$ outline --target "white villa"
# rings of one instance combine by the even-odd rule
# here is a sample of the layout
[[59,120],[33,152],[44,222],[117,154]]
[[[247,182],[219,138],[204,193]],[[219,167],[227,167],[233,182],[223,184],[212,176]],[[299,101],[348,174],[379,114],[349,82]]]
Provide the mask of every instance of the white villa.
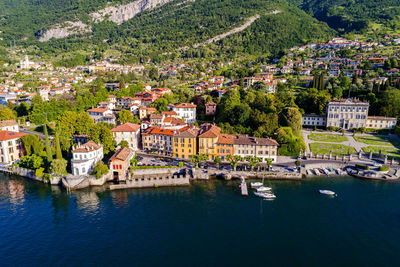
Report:
[[94,143],[93,141],[89,141],[82,145],[78,144],[77,146],[72,148],[72,159],[71,164],[72,174],[77,176],[80,175],[87,175],[91,173],[94,167],[97,162],[103,159],[103,145]]
[[196,122],[196,105],[191,103],[180,103],[182,104],[170,105],[173,111],[175,111],[178,117],[182,118],[187,123],[192,123]]

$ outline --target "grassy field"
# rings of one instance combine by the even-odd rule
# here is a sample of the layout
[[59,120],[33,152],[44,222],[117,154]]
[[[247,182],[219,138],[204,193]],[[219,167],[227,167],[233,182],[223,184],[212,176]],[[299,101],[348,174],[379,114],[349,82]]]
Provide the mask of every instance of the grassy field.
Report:
[[391,139],[387,137],[371,136],[355,136],[354,138],[357,142],[361,142],[369,145],[386,146],[399,146],[400,144],[395,140]]
[[400,157],[400,150],[397,148],[393,146],[391,147],[373,146],[368,146],[361,149],[366,153],[368,153],[371,151],[375,154],[379,154],[381,151],[383,155],[384,154],[385,154],[389,156],[396,157]]
[[338,143],[343,142],[348,140],[347,137],[340,135],[333,134],[317,133],[313,133],[308,136],[308,139],[315,141],[326,142],[331,142]]
[[337,155],[339,156],[344,155],[348,155],[348,153],[356,153],[355,149],[352,147],[339,144],[335,144],[317,143],[310,143],[310,148],[313,154],[317,154],[320,155],[325,154],[329,154],[331,150],[333,156]]

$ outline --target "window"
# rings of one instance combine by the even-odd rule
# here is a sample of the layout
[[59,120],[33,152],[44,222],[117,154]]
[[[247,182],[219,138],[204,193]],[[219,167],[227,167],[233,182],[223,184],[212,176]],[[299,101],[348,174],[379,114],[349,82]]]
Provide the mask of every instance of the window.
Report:
[[86,170],[85,171],[85,167],[82,168],[82,173],[84,174]]

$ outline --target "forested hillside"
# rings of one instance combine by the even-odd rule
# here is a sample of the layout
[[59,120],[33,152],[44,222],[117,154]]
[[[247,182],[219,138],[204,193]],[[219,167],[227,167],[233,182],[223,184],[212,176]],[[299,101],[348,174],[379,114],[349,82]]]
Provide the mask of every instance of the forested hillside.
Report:
[[397,22],[395,22],[400,14],[400,0],[290,0],[311,15],[312,15],[319,20],[328,23],[329,26],[337,30],[344,32],[366,30],[370,22],[386,24],[384,25],[396,26]]
[[[334,32],[325,24],[319,22],[296,7],[283,0],[274,1],[262,0],[220,0],[174,1],[154,9],[144,11],[128,21],[120,25],[106,20],[99,23],[91,23],[88,13],[105,6],[107,1],[87,1],[73,0],[69,1],[29,0],[1,0],[1,12],[3,19],[0,26],[3,30],[2,36],[4,45],[15,39],[18,44],[39,46],[41,53],[61,53],[66,51],[87,50],[92,50],[95,44],[98,53],[102,53],[111,47],[123,53],[123,60],[137,60],[144,56],[153,58],[196,57],[201,57],[209,55],[233,55],[237,53],[248,54],[277,53],[285,48],[317,40],[326,40]],[[76,35],[43,43],[39,43],[34,36],[40,31],[67,20],[73,21],[77,19],[91,25],[92,32],[82,35]],[[238,33],[219,41],[219,46],[212,44],[207,47],[191,48],[194,44],[205,41],[217,35],[228,31],[235,27],[242,25],[250,17],[256,15],[260,16],[250,27]],[[112,1],[119,4],[128,1]]]

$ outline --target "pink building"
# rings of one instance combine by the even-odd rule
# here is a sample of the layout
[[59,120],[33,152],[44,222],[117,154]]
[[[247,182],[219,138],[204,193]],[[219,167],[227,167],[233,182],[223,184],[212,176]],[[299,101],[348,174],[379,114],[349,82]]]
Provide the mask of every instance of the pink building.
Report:
[[208,102],[210,103],[206,103],[205,106],[205,111],[206,115],[214,115],[216,112],[217,104],[213,102]]

